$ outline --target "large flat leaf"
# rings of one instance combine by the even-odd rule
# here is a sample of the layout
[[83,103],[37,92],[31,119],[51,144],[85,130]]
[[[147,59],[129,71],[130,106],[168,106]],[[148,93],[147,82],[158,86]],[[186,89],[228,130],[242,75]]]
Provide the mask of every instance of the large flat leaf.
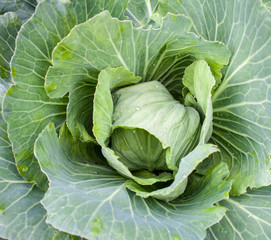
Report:
[[221,84],[215,92],[212,99],[213,103],[214,113],[213,121],[214,129],[212,140],[218,145],[221,150],[221,156],[220,160],[227,162],[231,170],[229,178],[234,180],[232,194],[237,195],[245,192],[247,187],[260,187],[271,183],[271,177],[270,170],[271,164],[269,154],[271,147],[271,123],[270,119],[271,115],[270,109],[271,103],[270,97],[271,65],[271,16],[259,0],[236,1],[236,0],[225,1],[209,0],[205,1],[197,0],[183,0],[179,7],[174,10],[179,13],[183,13],[190,17],[193,23],[194,31],[208,40],[218,40],[224,42],[232,52],[230,63],[223,71],[224,78]]
[[136,196],[125,188],[125,179],[109,168],[83,163],[82,158],[86,158],[86,154],[82,154],[80,145],[70,143],[67,130],[63,131],[58,139],[54,128],[51,123],[41,134],[35,145],[35,153],[43,170],[49,178],[49,188],[42,202],[48,213],[47,222],[51,224],[58,229],[90,239],[114,240],[121,239],[154,239],[158,240],[180,238],[184,240],[193,239],[203,239],[205,235],[205,228],[219,220],[226,210],[222,207],[213,207],[213,203],[228,196],[230,184],[223,180],[227,172],[226,164],[219,165],[205,177],[196,184],[192,184],[184,198],[171,203],[156,200],[151,198],[145,199]]
[[207,239],[232,240],[252,240],[256,239],[261,240],[269,240],[271,237],[271,186],[258,189],[250,190],[245,194],[239,197],[233,197],[228,200],[222,201],[215,205],[224,206],[229,209],[226,214],[221,221],[217,224],[211,227],[207,232]]
[[[11,145],[8,138],[6,125],[0,112],[0,237],[9,239],[24,240],[29,239],[33,240],[40,239],[44,240],[51,239],[78,239],[76,238],[60,232],[45,223],[46,212],[40,202],[45,193],[40,190],[32,183],[26,182],[20,175],[17,170],[12,151]],[[1,59],[4,63],[4,67],[1,70],[1,74],[5,73],[3,79],[1,75],[1,83],[0,99],[2,100],[4,94],[7,88],[10,84],[9,62],[12,55],[15,43],[15,38],[20,26],[20,21],[16,13],[7,13],[0,17],[0,28],[1,36],[0,41],[1,51]],[[0,109],[2,108],[2,103]]]
[[[162,28],[156,29],[152,28],[148,30],[141,28],[134,28],[131,21],[120,21],[111,17],[109,12],[105,11],[97,15],[93,18],[78,26],[73,29],[67,38],[63,39],[53,52],[53,66],[49,68],[46,78],[46,82],[45,87],[49,96],[54,98],[63,96],[71,89],[74,84],[86,79],[90,82],[97,82],[97,76],[100,71],[107,67],[113,68],[122,66],[136,75],[142,77],[144,82],[149,68],[159,54],[160,49],[169,41],[176,38],[177,36],[181,36],[191,28],[190,21],[185,17],[181,15],[176,16],[170,14],[165,17]],[[175,30],[180,23],[183,27],[177,31]]]
[[39,3],[35,13],[20,31],[17,40],[15,54],[11,63],[12,75],[15,85],[10,88],[4,102],[4,117],[8,124],[9,136],[14,150],[15,158],[19,171],[24,178],[30,181],[36,181],[40,187],[46,187],[46,178],[41,172],[37,162],[33,155],[33,144],[38,135],[45,126],[51,121],[55,122],[58,127],[65,119],[66,113],[67,98],[59,99],[49,99],[44,88],[44,78],[47,70],[51,63],[51,53],[53,49],[62,38],[66,36],[75,25],[85,21],[96,14],[105,9],[112,10],[112,15],[118,17],[122,16],[127,4],[126,0],[113,1],[109,0],[99,1],[60,1],[47,0]]
[[45,223],[46,215],[46,211],[40,202],[44,196],[44,192],[37,188],[34,184],[26,182],[20,175],[17,170],[12,151],[7,135],[7,128],[0,114],[0,237],[6,238],[12,240],[14,239],[19,240],[31,240],[42,239],[40,240],[57,239],[65,240],[72,239],[77,239],[76,237],[60,232],[49,225]]

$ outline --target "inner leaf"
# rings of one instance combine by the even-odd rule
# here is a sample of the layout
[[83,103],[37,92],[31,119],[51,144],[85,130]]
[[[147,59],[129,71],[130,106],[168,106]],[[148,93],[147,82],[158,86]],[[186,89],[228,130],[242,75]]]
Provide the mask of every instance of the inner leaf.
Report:
[[142,170],[146,169],[150,172],[153,172],[155,170],[168,170],[166,163],[166,152],[163,148],[162,143],[154,136],[149,133],[143,129],[134,129],[116,128],[111,137],[112,148],[115,152],[118,157],[119,155],[119,160],[132,171],[137,170]]
[[[181,158],[188,154],[195,146],[198,142],[198,138],[200,127],[200,121],[198,112],[192,108],[183,106],[180,102],[176,101],[162,84],[156,81],[152,81],[123,88],[117,91],[113,94],[114,98],[114,103],[113,124],[114,128],[122,127],[125,128],[138,128],[146,130],[157,138],[161,142],[164,149],[168,148],[166,156],[167,167],[172,170],[177,170],[180,162]],[[131,134],[128,145],[133,145],[137,140]]]

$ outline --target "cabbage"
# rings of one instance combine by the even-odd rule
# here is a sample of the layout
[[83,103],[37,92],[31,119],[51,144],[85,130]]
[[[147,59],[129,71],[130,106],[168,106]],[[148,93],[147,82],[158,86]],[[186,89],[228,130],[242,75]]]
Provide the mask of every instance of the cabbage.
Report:
[[271,172],[270,150],[271,146],[271,86],[271,28],[270,1],[252,0],[241,1],[195,0],[114,0],[100,0],[78,1],[72,0],[12,1],[0,2],[0,42],[1,60],[0,98],[1,104],[0,130],[0,237],[8,239],[76,239],[127,240],[144,239],[148,240],[249,239],[269,239],[271,235]]

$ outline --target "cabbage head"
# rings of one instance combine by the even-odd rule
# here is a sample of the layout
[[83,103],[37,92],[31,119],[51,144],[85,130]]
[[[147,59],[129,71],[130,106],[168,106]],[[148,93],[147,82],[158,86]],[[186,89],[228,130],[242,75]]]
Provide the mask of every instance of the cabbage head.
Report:
[[0,98],[1,104],[0,129],[0,237],[18,240],[78,239],[103,240],[187,240],[270,239],[271,233],[271,159],[271,22],[270,1],[258,0],[137,0],[67,0],[15,1],[0,2],[0,41],[1,61]]

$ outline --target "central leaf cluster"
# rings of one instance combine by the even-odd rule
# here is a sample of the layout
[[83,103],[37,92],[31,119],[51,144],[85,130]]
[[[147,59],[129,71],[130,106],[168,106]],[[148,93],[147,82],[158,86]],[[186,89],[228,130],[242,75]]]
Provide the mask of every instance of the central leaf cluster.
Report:
[[94,96],[93,119],[94,123],[93,132],[98,143],[102,148],[102,152],[109,164],[123,176],[129,179],[126,185],[129,189],[144,197],[152,196],[164,200],[172,200],[184,192],[188,181],[188,175],[194,170],[197,165],[217,149],[212,145],[206,144],[212,132],[212,114],[211,91],[215,84],[215,79],[206,61],[200,60],[189,65],[183,74],[182,103],[174,98],[163,84],[156,80],[142,83],[141,77],[137,77],[124,67],[114,68],[106,68],[99,73],[98,82]]
[[179,102],[174,99],[163,85],[156,81],[143,83],[121,89],[117,91],[113,94],[114,104],[113,123],[114,131],[112,135],[112,147],[123,163],[127,166],[129,170],[141,170],[146,169],[151,172],[155,170],[176,170],[182,158],[192,150],[198,142],[200,126],[200,117],[196,110],[190,107],[185,107]]
[[126,179],[126,187],[133,191],[138,195],[145,198],[150,196],[163,200],[173,200],[182,194],[186,188],[188,177],[195,169],[197,165],[218,149],[215,146],[207,143],[212,133],[212,118],[213,114],[211,96],[212,91],[220,82],[222,75],[221,70],[229,61],[230,53],[223,43],[207,41],[190,32],[191,26],[190,20],[186,16],[169,14],[161,19],[163,24],[158,28],[150,27],[149,29],[135,28],[130,21],[121,21],[111,17],[109,13],[105,11],[72,29],[67,37],[62,40],[53,51],[53,65],[46,73],[45,88],[49,98],[56,98],[63,97],[69,92],[69,102],[67,110],[67,125],[73,136],[83,142],[97,144],[100,148],[105,161],[122,176]]

